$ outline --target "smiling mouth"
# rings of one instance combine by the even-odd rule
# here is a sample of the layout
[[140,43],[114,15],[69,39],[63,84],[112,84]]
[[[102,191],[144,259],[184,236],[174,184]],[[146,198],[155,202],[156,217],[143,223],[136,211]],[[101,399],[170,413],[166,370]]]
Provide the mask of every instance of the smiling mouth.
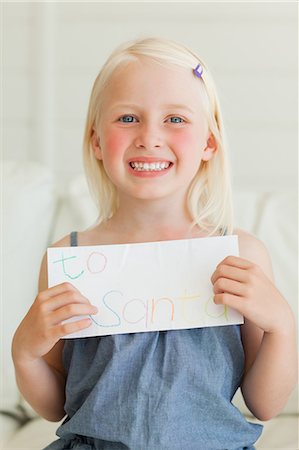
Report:
[[131,162],[129,163],[132,169],[136,171],[142,172],[143,171],[147,172],[154,171],[162,171],[168,169],[172,164],[172,163],[168,161],[158,162],[141,162],[135,161],[137,162]]

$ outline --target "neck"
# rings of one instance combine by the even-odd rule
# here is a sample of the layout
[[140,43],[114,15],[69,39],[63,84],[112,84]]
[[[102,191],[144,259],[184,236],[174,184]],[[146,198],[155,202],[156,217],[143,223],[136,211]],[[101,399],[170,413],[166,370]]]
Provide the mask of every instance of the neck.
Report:
[[156,200],[158,201],[137,200],[121,202],[117,211],[111,219],[105,225],[111,232],[121,230],[121,235],[126,242],[138,242],[162,240],[191,238],[193,231],[192,220],[186,207],[184,201],[179,202],[177,198],[172,202],[168,197],[167,201]]

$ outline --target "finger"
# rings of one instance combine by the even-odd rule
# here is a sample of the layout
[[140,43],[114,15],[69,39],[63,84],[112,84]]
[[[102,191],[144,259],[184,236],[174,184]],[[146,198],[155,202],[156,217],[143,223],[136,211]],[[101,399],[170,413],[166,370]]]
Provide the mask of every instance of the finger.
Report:
[[225,293],[232,294],[239,297],[241,296],[245,296],[246,292],[246,286],[245,284],[238,281],[232,280],[225,278],[220,278],[214,283],[213,290],[215,294],[218,294]]
[[245,282],[246,280],[246,271],[237,267],[224,264],[220,264],[222,265],[217,266],[217,268],[211,277],[211,281],[214,285],[218,278],[226,278],[241,282]]
[[234,309],[243,315],[244,305],[244,301],[241,297],[231,294],[225,293],[221,293],[223,294],[216,294],[214,297],[214,303],[220,305],[225,305],[229,307]]
[[237,267],[241,269],[248,269],[252,267],[253,267],[254,264],[250,261],[246,259],[242,258],[238,256],[234,256],[230,255],[232,256],[228,256],[218,264],[216,268],[218,268],[221,264],[225,264],[231,266]]
[[44,311],[45,312],[54,311],[68,305],[73,304],[85,304],[89,305],[91,304],[89,300],[85,297],[78,291],[72,291],[67,292],[64,292],[60,294],[53,297],[49,298],[40,305],[40,306]]
[[55,335],[60,338],[62,338],[67,335],[74,333],[87,328],[91,326],[93,321],[89,318],[85,318],[80,320],[61,324],[59,326],[55,327]]
[[41,301],[45,301],[53,297],[67,292],[71,293],[72,292],[79,292],[79,290],[69,282],[65,282],[51,287],[45,290],[40,292],[37,297],[37,299]]
[[83,304],[70,304],[66,306],[57,310],[49,317],[50,322],[51,320],[51,325],[54,325],[60,323],[73,317],[96,314],[99,310],[94,306],[90,304],[89,305]]

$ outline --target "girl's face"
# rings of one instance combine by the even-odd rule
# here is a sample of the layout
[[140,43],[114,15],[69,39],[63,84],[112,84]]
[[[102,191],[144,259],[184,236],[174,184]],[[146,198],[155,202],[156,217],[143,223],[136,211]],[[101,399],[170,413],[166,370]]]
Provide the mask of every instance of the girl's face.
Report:
[[202,109],[198,85],[201,81],[193,75],[192,69],[163,67],[145,58],[131,63],[114,73],[104,93],[101,119],[99,128],[93,135],[92,142],[96,157],[102,161],[107,174],[121,195],[142,199],[155,199],[178,194],[185,195],[199,167],[202,160],[208,161],[213,155],[215,148],[213,136],[210,136],[207,123]]

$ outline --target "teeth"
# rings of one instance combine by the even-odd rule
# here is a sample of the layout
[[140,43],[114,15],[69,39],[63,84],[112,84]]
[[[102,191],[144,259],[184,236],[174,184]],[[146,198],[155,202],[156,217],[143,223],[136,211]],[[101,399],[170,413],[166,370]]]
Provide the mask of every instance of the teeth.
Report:
[[153,162],[149,163],[145,162],[146,163],[140,162],[131,162],[130,164],[133,169],[139,171],[158,171],[166,169],[169,167],[170,163],[165,161],[166,162]]

